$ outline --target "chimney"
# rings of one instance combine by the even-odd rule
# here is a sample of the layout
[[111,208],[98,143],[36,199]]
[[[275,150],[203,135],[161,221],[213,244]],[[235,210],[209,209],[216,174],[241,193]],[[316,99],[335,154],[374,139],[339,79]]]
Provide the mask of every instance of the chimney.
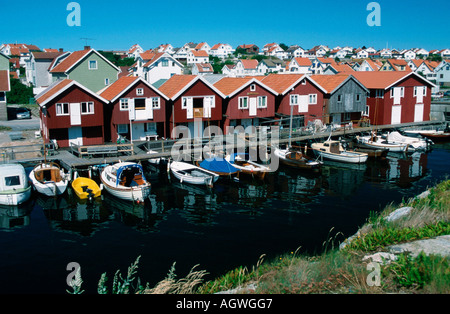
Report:
[[84,46],[84,50],[89,50],[92,48],[89,46]]
[[63,48],[59,48],[59,52],[62,52],[60,53],[64,52]]

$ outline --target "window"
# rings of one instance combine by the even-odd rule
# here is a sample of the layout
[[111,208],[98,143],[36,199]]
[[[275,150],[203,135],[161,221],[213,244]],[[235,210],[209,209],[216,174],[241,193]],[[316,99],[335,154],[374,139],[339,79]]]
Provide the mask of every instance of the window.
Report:
[[128,100],[130,99],[126,98],[122,98],[121,100],[120,98],[120,110],[128,110],[129,106],[128,108]]
[[356,94],[356,102],[360,102],[361,100],[361,94]]
[[164,67],[168,67],[169,65],[169,61],[167,59],[163,59],[161,62],[161,66]]
[[344,113],[344,121],[350,121],[351,119],[351,113]]
[[124,134],[128,133],[128,124],[119,124],[117,127],[117,132],[120,134]]
[[402,97],[404,97],[404,93],[405,89],[404,87],[396,87],[394,88],[395,87],[391,88],[390,93],[391,98],[395,97],[394,96],[394,90],[395,88],[399,88],[400,90],[400,97],[404,98]]
[[384,90],[380,89],[377,89],[376,92],[376,98],[383,98],[384,96]]
[[337,101],[338,103],[342,102],[342,95],[338,95],[337,97]]
[[187,109],[188,101],[189,98],[187,97],[183,97],[182,100],[181,108],[183,109]]
[[105,78],[105,86],[108,86],[110,83],[109,78]]
[[317,94],[309,94],[309,104],[317,104]]
[[422,88],[423,90],[422,95],[425,96],[426,96],[427,89],[426,86],[415,86],[414,89],[414,97],[418,96],[417,95],[417,93],[418,89]]
[[247,109],[248,107],[248,97],[239,97],[239,104],[238,109]]
[[267,96],[260,96],[259,95],[258,100],[257,108],[267,108]]
[[94,102],[82,102],[81,105],[81,113],[84,114],[94,114]]
[[134,100],[135,110],[145,110],[146,108],[146,99],[141,98],[137,98],[135,99]]
[[155,109],[160,109],[160,98],[158,97],[153,97],[152,100],[152,108]]
[[137,96],[141,96],[144,95],[144,89],[142,88],[137,88],[136,92]]
[[19,176],[12,176],[8,177],[5,177],[5,186],[17,186],[21,184]]
[[6,96],[5,92],[0,92],[0,101],[2,102],[6,100]]
[[95,60],[90,60],[89,63],[89,70],[97,70],[97,61]]
[[290,98],[290,104],[291,106],[296,105],[298,105],[298,95],[291,95]]
[[366,110],[362,112],[362,116],[369,116],[370,107],[366,105],[365,109]]
[[255,84],[251,84],[250,87],[250,91],[256,91],[256,85]]
[[56,115],[69,115],[69,104],[67,103],[57,103],[56,106]]

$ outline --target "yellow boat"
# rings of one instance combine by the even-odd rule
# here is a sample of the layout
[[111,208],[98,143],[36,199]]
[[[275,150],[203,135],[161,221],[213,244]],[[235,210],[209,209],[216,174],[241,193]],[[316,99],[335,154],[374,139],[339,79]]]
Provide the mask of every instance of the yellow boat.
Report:
[[72,183],[72,187],[76,194],[80,199],[90,199],[90,200],[100,196],[101,194],[101,190],[97,183],[91,179],[83,177],[77,177]]

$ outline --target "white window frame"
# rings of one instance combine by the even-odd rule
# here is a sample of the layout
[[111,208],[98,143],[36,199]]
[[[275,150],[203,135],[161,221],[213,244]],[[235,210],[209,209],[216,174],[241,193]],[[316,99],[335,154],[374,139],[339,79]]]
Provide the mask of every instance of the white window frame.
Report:
[[392,87],[390,90],[390,98],[394,98],[394,88],[400,88],[400,97],[403,98],[404,98],[405,91],[405,87]]
[[[56,106],[56,116],[66,116],[70,115],[69,103],[57,103]],[[64,112],[65,106],[67,110],[67,112]],[[61,109],[59,110],[58,110],[58,106]],[[59,111],[59,114],[58,112]]]
[[360,114],[363,116],[369,117],[370,112],[370,108],[369,105],[366,105],[365,110]]
[[187,100],[192,97],[182,97],[181,109],[187,109]]
[[250,91],[256,91],[256,84],[251,84],[250,87]]
[[[98,68],[98,64],[97,60],[89,60],[88,63],[88,69],[91,70],[97,70]],[[92,68],[91,63],[95,63],[95,67],[93,67]]]
[[119,103],[120,107],[120,110],[123,111],[128,111],[129,109],[129,98],[121,98]]
[[298,105],[299,101],[299,95],[297,94],[293,94],[291,95],[290,96],[290,106]]
[[105,86],[111,85],[110,84],[109,78],[105,78]]
[[415,86],[414,89],[414,97],[417,97],[417,89],[419,88],[423,88],[423,96],[426,96],[427,92],[427,90],[426,86]]
[[[245,96],[246,97],[239,97],[238,102],[238,109],[244,110],[245,109],[249,109],[249,97]],[[244,105],[245,102],[245,107]]]
[[[94,114],[95,112],[94,106],[94,102],[90,101],[91,102],[81,102],[81,114],[84,115]],[[83,104],[86,104],[85,107],[87,110],[88,111],[83,111]]]
[[152,97],[152,108],[155,109],[160,109],[160,97]]
[[139,96],[143,96],[144,94],[144,88],[137,88],[136,91],[136,95]]
[[312,104],[317,104],[317,94],[309,94],[309,99],[308,97],[309,102],[307,103]]
[[258,97],[257,103],[257,107],[258,109],[262,109],[267,108],[267,96],[258,96],[257,99]]

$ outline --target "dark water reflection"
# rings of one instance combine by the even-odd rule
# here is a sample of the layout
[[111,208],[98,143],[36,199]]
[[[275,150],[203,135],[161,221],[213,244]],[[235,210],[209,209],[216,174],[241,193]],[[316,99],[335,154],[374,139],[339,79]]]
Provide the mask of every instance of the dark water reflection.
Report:
[[145,206],[132,204],[104,193],[102,199],[92,204],[82,203],[70,193],[56,199],[35,195],[25,206],[0,208],[0,293],[65,293],[68,262],[77,262],[82,266],[83,288],[89,293],[96,293],[96,286],[101,274],[106,271],[110,279],[119,268],[124,275],[128,267],[138,256],[142,256],[139,271],[142,281],[153,284],[164,278],[174,261],[178,276],[183,276],[196,264],[214,276],[241,265],[254,266],[262,253],[272,257],[301,248],[301,252],[309,253],[320,252],[323,243],[330,235],[330,231],[342,233],[342,239],[354,233],[367,219],[370,212],[380,210],[388,203],[397,202],[417,194],[449,175],[450,144],[439,144],[431,152],[408,155],[391,155],[385,160],[372,160],[361,166],[325,165],[321,175],[310,175],[300,171],[283,167],[260,182],[249,179],[238,182],[228,181],[220,182],[212,189],[181,184],[169,179],[166,170],[148,172],[152,185],[152,194]]

